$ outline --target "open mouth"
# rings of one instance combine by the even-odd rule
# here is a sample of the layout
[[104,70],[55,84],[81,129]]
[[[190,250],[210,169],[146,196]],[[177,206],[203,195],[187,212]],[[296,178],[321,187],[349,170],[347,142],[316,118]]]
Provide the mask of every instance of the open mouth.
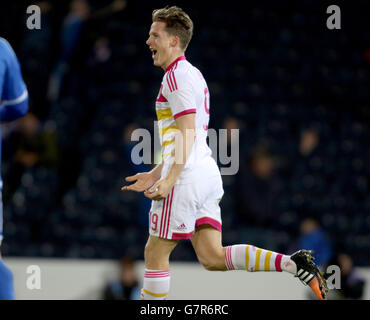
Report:
[[152,52],[152,58],[154,58],[156,56],[157,52],[158,51],[153,49]]

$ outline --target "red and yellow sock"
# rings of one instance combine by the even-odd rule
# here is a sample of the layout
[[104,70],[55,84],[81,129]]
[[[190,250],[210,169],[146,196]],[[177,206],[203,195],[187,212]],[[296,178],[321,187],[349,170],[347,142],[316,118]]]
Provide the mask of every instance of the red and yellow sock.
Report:
[[296,273],[296,264],[290,258],[290,256],[259,248],[252,245],[234,245],[226,247],[226,252],[225,263],[228,270],[246,270],[251,272],[260,271],[279,271],[277,272],[285,271],[294,274]]

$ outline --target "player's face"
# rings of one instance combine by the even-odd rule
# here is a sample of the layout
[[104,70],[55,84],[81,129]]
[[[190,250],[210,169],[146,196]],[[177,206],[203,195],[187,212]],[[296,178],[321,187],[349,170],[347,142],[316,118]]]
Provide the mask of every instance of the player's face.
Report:
[[165,29],[165,22],[154,22],[151,26],[148,39],[146,42],[152,52],[152,56],[154,65],[161,67],[164,69],[168,66],[171,61],[171,53],[172,43],[173,37],[169,35]]

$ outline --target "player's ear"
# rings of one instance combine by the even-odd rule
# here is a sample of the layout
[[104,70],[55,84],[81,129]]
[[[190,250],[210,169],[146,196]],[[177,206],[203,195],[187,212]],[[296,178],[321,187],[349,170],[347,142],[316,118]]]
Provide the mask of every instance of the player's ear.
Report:
[[177,35],[173,35],[175,36],[172,36],[171,42],[171,46],[174,47],[176,47],[178,45],[180,40],[178,36]]

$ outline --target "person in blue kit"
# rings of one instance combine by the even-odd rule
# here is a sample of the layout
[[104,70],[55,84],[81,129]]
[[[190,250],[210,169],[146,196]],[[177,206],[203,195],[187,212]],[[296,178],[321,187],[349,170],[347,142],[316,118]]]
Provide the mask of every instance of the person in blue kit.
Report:
[[[9,122],[24,116],[28,110],[28,92],[22,76],[19,62],[10,44],[5,39],[0,37],[0,122]],[[13,275],[1,258],[1,244],[3,237],[2,204],[2,191],[3,183],[0,175],[0,300],[14,300],[15,298],[13,282]],[[0,160],[1,158],[1,136],[0,138]]]
[[315,254],[315,262],[319,267],[323,271],[323,269],[328,263],[332,257],[332,248],[330,240],[328,236],[320,225],[319,221],[313,217],[308,216],[302,220],[300,225],[301,235],[298,243],[298,247],[303,248],[308,248],[312,249]]

